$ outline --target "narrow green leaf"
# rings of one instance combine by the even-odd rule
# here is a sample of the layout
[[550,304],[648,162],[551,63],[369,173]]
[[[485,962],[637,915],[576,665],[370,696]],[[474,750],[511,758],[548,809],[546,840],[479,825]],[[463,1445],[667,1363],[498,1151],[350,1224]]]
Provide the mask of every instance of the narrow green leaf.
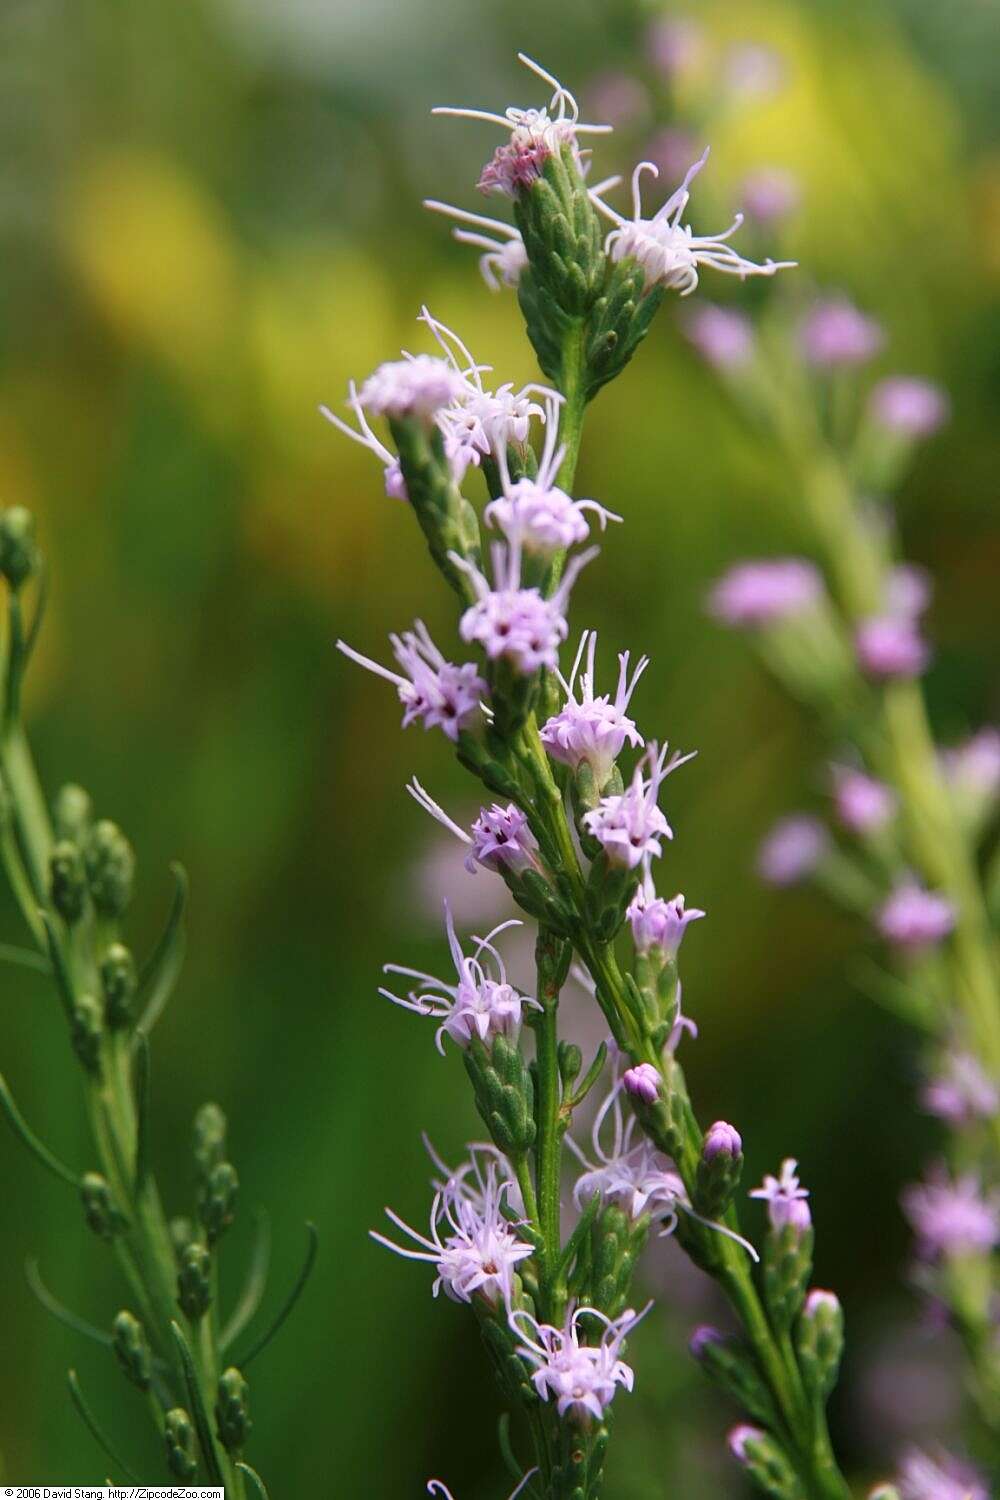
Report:
[[137,1477],[119,1457],[102,1432],[83,1396],[75,1370],[71,1369],[68,1372],[68,1384],[70,1395],[76,1410],[98,1444],[116,1467],[120,1469],[128,1480],[134,1484],[138,1483]]
[[513,1452],[510,1439],[510,1412],[503,1412],[498,1420],[498,1444],[502,1458],[512,1478],[519,1481],[522,1476],[522,1470]]
[[47,974],[51,974],[51,966],[48,960],[41,954],[31,949],[26,949],[12,944],[0,943],[0,961],[28,968]]
[[572,1096],[570,1103],[573,1108],[580,1104],[585,1098],[598,1079],[603,1069],[607,1054],[607,1044],[602,1041],[583,1079]]
[[261,1209],[256,1212],[254,1220],[255,1237],[252,1254],[244,1286],[239,1299],[220,1335],[220,1350],[225,1351],[247,1326],[259,1308],[266,1286],[270,1257],[270,1221],[265,1211]]
[[39,565],[37,576],[37,594],[35,606],[30,623],[25,636],[23,647],[22,672],[26,669],[37,641],[44,618],[49,595],[49,571],[43,559]]
[[47,1169],[62,1180],[75,1188],[79,1188],[81,1180],[80,1175],[74,1172],[56,1157],[32,1132],[18,1110],[5,1079],[0,1074],[0,1105],[12,1128],[24,1144]]
[[171,1328],[180,1356],[188,1399],[210,1484],[222,1486],[223,1480],[208,1413],[204,1404],[202,1393],[190,1348],[179,1324],[172,1322]]
[[183,867],[175,862],[170,866],[175,882],[174,895],[165,928],[152,954],[140,974],[137,990],[137,1002],[145,1004],[137,1029],[148,1036],[167,1003],[179,976],[183,964],[186,942],[184,919],[188,894],[188,877]]
[[278,1332],[294,1308],[305,1286],[314,1265],[318,1249],[318,1233],[314,1224],[307,1222],[306,1227],[308,1238],[306,1257],[297,1279],[273,1322],[242,1357],[233,1361],[239,1368],[245,1370],[256,1356],[264,1350]]
[[49,1291],[42,1280],[37,1259],[31,1258],[26,1261],[25,1272],[29,1288],[43,1308],[51,1315],[73,1331],[91,1339],[105,1347],[111,1347],[113,1340],[110,1334],[98,1328],[73,1312],[57,1300]]
[[269,1500],[268,1493],[263,1481],[257,1472],[249,1465],[243,1461],[237,1459],[235,1467],[249,1478],[254,1486],[261,1500]]

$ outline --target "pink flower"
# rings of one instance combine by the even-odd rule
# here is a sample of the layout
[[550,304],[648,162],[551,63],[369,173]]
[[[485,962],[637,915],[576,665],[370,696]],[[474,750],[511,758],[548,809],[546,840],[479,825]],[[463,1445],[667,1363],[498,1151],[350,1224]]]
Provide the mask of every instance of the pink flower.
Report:
[[[539,733],[550,757],[576,769],[585,762],[591,767],[598,787],[603,786],[625,744],[635,747],[645,742],[626,711],[638,682],[649,663],[648,657],[642,656],[630,676],[628,652],[619,655],[619,676],[614,700],[607,694],[596,696],[595,662],[597,638],[596,631],[584,631],[568,681],[558,676],[567,698],[563,708],[545,722]],[[586,652],[586,669],[580,671]]]
[[919,1253],[928,1260],[941,1256],[990,1251],[1000,1243],[1000,1205],[996,1194],[984,1198],[979,1180],[971,1173],[952,1180],[942,1167],[931,1172],[925,1182],[906,1188],[901,1199],[904,1212],[917,1236]]
[[685,897],[679,893],[669,901],[657,896],[648,868],[643,880],[626,913],[631,927],[634,944],[638,953],[646,954],[655,949],[671,960],[675,960],[687,926],[690,922],[703,918],[706,914],[698,908],[685,909]]
[[949,401],[941,387],[918,377],[894,376],[881,380],[872,390],[869,402],[869,411],[876,422],[889,431],[904,437],[916,439],[930,436],[942,426],[949,416]]
[[753,327],[749,318],[739,311],[702,301],[682,320],[682,330],[694,348],[707,364],[720,371],[743,368],[749,361],[754,349]]
[[855,636],[855,648],[859,664],[864,672],[875,679],[912,678],[922,674],[930,660],[930,650],[920,633],[919,627],[912,618],[889,615],[868,617],[858,626]]
[[529,677],[544,666],[554,671],[558,665],[558,648],[569,632],[564,615],[573,585],[582,570],[598,553],[596,547],[572,558],[554,594],[546,599],[538,588],[521,586],[521,555],[519,546],[513,545],[508,549],[496,543],[491,551],[493,566],[493,584],[468,561],[453,553],[449,554],[451,561],[471,579],[477,598],[460,619],[460,633],[465,641],[479,643],[490,660],[506,659],[518,673]]
[[[662,855],[661,838],[672,838],[672,830],[657,804],[660,786],[673,771],[693,757],[676,753],[667,760],[668,745],[661,749],[652,741],[635,769],[631,783],[623,793],[604,797],[597,808],[585,814],[583,819],[587,832],[600,843],[610,863],[633,870],[644,860]],[[643,776],[644,767],[648,769],[648,777]]]
[[823,596],[823,584],[819,571],[810,563],[800,558],[777,558],[740,563],[728,570],[713,586],[708,597],[708,611],[724,624],[736,627],[758,627],[789,618],[813,608]]
[[807,361],[814,366],[831,369],[865,363],[881,349],[885,338],[882,328],[845,298],[830,298],[816,303],[802,325],[800,337],[803,353]]
[[633,1098],[649,1104],[654,1103],[659,1097],[662,1081],[658,1068],[649,1063],[642,1063],[625,1071],[622,1077],[623,1088]]
[[796,884],[810,876],[821,862],[829,846],[829,838],[825,827],[817,818],[802,814],[780,819],[759,846],[756,863],[757,873],[766,883],[780,887]]
[[[568,1416],[582,1426],[602,1419],[619,1386],[631,1391],[634,1383],[634,1372],[620,1357],[624,1342],[651,1304],[639,1315],[629,1308],[614,1320],[589,1306],[568,1311],[562,1329],[541,1323],[523,1308],[510,1313],[509,1324],[517,1340],[517,1352],[533,1369],[531,1379],[540,1398],[545,1401],[554,1399],[559,1417]],[[591,1320],[603,1328],[598,1344],[581,1343],[583,1320]]]
[[488,693],[488,686],[473,664],[456,665],[447,661],[435,645],[423,623],[417,620],[412,631],[389,635],[393,652],[403,672],[397,673],[362,655],[339,639],[336,647],[348,658],[395,685],[404,710],[403,727],[420,721],[425,729],[440,727],[452,742],[480,714],[483,699]]
[[883,937],[889,942],[901,948],[918,950],[940,942],[953,930],[956,917],[954,906],[945,896],[925,889],[912,880],[899,886],[876,912],[876,924]]
[[856,834],[875,832],[885,826],[894,815],[897,803],[896,795],[889,786],[859,770],[834,766],[834,798],[838,818],[845,828]]
[[811,1217],[807,1202],[808,1190],[801,1187],[797,1173],[797,1161],[788,1157],[782,1162],[779,1177],[767,1174],[759,1188],[750,1191],[749,1196],[767,1202],[770,1225],[773,1230],[778,1231],[790,1224],[801,1232],[809,1228],[811,1224]]

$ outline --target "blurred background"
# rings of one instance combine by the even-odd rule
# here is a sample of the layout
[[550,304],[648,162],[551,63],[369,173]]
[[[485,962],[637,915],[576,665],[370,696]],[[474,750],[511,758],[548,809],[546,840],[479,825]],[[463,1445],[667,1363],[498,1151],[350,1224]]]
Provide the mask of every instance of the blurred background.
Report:
[[[223,1255],[228,1298],[234,1299],[249,1246],[250,1209],[269,1205],[276,1240],[272,1308],[297,1271],[309,1217],[321,1231],[321,1257],[306,1301],[252,1374],[255,1432],[248,1455],[276,1497],[319,1492],[410,1500],[437,1473],[465,1500],[506,1493],[495,1450],[498,1404],[468,1315],[430,1297],[430,1271],[392,1259],[365,1237],[387,1201],[416,1224],[428,1210],[421,1129],[451,1158],[479,1131],[458,1062],[437,1057],[426,1027],[376,996],[383,959],[439,968],[441,895],[462,889],[467,922],[487,920],[496,892],[461,878],[461,857],[402,792],[413,771],[459,817],[469,793],[441,738],[399,731],[395,694],[332,651],[338,634],[372,655],[417,613],[447,643],[453,612],[403,508],[382,496],[379,468],[316,415],[400,346],[425,347],[412,323],[422,299],[507,380],[535,376],[512,295],[485,290],[471,255],[419,203],[428,194],[480,208],[474,180],[496,140],[489,127],[430,119],[433,103],[541,103],[513,55],[526,48],[580,95],[586,119],[618,114],[624,131],[601,146],[597,175],[628,167],[665,122],[655,23],[696,14],[713,104],[711,183],[693,222],[714,229],[747,172],[764,165],[796,174],[801,204],[767,249],[799,258],[815,283],[848,293],[889,330],[880,369],[927,374],[950,388],[954,417],[911,473],[899,512],[906,551],[936,571],[932,712],[946,738],[996,713],[996,405],[1000,387],[1000,163],[996,0],[780,0],[671,10],[619,0],[538,0],[529,11],[440,0],[4,0],[0,24],[0,501],[35,509],[53,580],[52,606],[30,683],[30,725],[48,788],[78,779],[138,846],[140,879],[131,932],[137,950],[152,942],[169,897],[167,860],[180,857],[193,880],[189,964],[154,1045],[155,1154],[175,1212],[190,1204],[189,1119],[206,1097],[227,1110],[245,1209]],[[752,1180],[794,1153],[814,1193],[819,1283],[836,1286],[846,1306],[852,1348],[834,1419],[853,1471],[873,1476],[911,1434],[948,1436],[954,1414],[947,1342],[923,1332],[904,1280],[907,1246],[897,1195],[933,1146],[934,1126],[914,1113],[910,1041],[856,983],[860,934],[817,897],[762,891],[751,873],[755,843],[776,814],[817,797],[817,742],[745,650],[704,618],[706,583],[737,555],[799,547],[795,500],[766,442],[737,424],[667,311],[630,370],[591,410],[577,488],[627,515],[575,595],[575,620],[599,626],[606,650],[647,650],[654,659],[636,704],[640,722],[700,756],[668,789],[674,840],[663,879],[710,913],[685,942],[685,1006],[702,1028],[684,1056],[701,1115],[740,1123]],[[106,1354],[50,1320],[29,1294],[21,1269],[31,1255],[60,1299],[107,1327],[122,1297],[109,1256],[84,1229],[77,1204],[1,1133],[0,1448],[8,1481],[98,1482],[107,1466],[65,1396],[68,1364],[134,1468],[150,1462],[145,1414]],[[646,1271],[663,1300],[636,1340],[637,1395],[617,1403],[616,1498],[739,1494],[720,1441],[729,1421],[684,1350],[692,1325],[715,1312],[707,1286],[661,1242]],[[55,999],[41,979],[7,968],[0,983],[0,1062],[27,1117],[66,1160],[90,1166],[76,1073]],[[581,1035],[597,1035],[582,996],[567,996]],[[6,898],[0,937],[20,935]]]

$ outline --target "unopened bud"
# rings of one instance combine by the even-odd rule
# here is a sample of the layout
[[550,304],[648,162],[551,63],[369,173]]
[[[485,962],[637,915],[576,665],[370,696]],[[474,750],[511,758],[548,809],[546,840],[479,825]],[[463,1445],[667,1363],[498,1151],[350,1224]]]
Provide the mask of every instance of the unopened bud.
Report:
[[731,1453],[764,1493],[776,1500],[801,1500],[802,1487],[794,1468],[783,1448],[770,1433],[748,1424],[741,1424],[729,1432],[727,1442]]
[[220,1107],[211,1101],[199,1108],[195,1116],[193,1130],[193,1153],[201,1175],[206,1178],[211,1170],[223,1160],[226,1146],[227,1118]]
[[131,899],[135,865],[134,850],[119,826],[110,820],[101,820],[94,826],[86,847],[85,860],[88,884],[95,907],[104,916],[115,918],[123,914]]
[[56,797],[54,807],[54,823],[57,837],[82,844],[89,829],[92,807],[90,796],[80,785],[69,783],[62,787]]
[[87,882],[83,856],[78,846],[67,839],[61,839],[52,849],[49,864],[50,893],[53,906],[66,923],[72,924],[79,920],[83,912],[86,899]]
[[694,1196],[694,1204],[699,1213],[714,1219],[725,1213],[740,1182],[744,1162],[741,1136],[733,1126],[724,1121],[716,1121],[706,1133],[697,1169]]
[[40,560],[34,533],[34,517],[25,507],[15,506],[0,513],[0,571],[14,590],[19,589],[38,568]]
[[197,1322],[207,1311],[211,1303],[211,1256],[206,1246],[196,1241],[185,1247],[179,1257],[179,1269],[177,1283],[179,1305],[187,1317]]
[[582,1052],[579,1046],[562,1040],[558,1046],[558,1068],[564,1092],[569,1091],[582,1070]]
[[249,1415],[248,1403],[249,1387],[241,1372],[236,1367],[231,1367],[223,1372],[219,1382],[215,1412],[219,1439],[228,1451],[238,1451],[243,1448],[252,1424]]
[[193,1478],[197,1471],[197,1464],[194,1427],[189,1415],[183,1408],[178,1407],[167,1411],[164,1420],[164,1435],[167,1463],[172,1475],[184,1482]]
[[694,1330],[689,1343],[690,1352],[714,1382],[742,1408],[759,1421],[771,1424],[778,1421],[770,1392],[759,1374],[754,1358],[740,1338],[725,1335],[718,1329],[709,1325],[703,1325]]
[[804,1381],[812,1394],[824,1402],[835,1384],[844,1345],[843,1313],[839,1300],[834,1293],[813,1288],[808,1294],[796,1326],[796,1350]]
[[130,1311],[122,1310],[113,1322],[113,1349],[119,1364],[127,1378],[141,1390],[148,1390],[151,1382],[152,1357],[142,1324]]
[[206,1176],[199,1194],[199,1215],[209,1243],[213,1244],[233,1222],[239,1185],[239,1180],[235,1167],[229,1161],[221,1161],[214,1166]]
[[103,1026],[101,1007],[91,995],[83,995],[75,1002],[71,1024],[71,1039],[74,1050],[83,1067],[89,1072],[94,1072],[98,1069]]
[[127,1221],[115,1203],[107,1180],[96,1172],[87,1172],[81,1180],[81,1196],[85,1220],[89,1228],[101,1238],[109,1239],[127,1227]]
[[625,1071],[622,1081],[625,1091],[633,1098],[651,1105],[659,1098],[662,1081],[659,1071],[652,1063],[642,1063]]
[[137,978],[134,960],[129,949],[120,943],[114,943],[109,946],[101,963],[100,970],[105,1006],[105,1019],[109,1028],[113,1030],[120,1029],[127,1025],[131,1016],[137,985]]

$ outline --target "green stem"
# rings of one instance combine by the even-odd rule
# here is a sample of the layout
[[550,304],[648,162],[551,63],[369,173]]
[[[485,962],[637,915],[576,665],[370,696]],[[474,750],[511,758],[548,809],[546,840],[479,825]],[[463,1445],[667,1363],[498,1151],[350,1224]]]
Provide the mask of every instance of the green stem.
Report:
[[538,998],[544,1009],[532,1025],[536,1040],[537,1095],[535,1160],[538,1222],[543,1241],[545,1319],[557,1326],[561,1323],[562,1299],[557,1283],[561,1244],[560,1221],[560,1168],[561,1164],[560,1091],[557,1022],[558,995],[543,994],[540,982]]

